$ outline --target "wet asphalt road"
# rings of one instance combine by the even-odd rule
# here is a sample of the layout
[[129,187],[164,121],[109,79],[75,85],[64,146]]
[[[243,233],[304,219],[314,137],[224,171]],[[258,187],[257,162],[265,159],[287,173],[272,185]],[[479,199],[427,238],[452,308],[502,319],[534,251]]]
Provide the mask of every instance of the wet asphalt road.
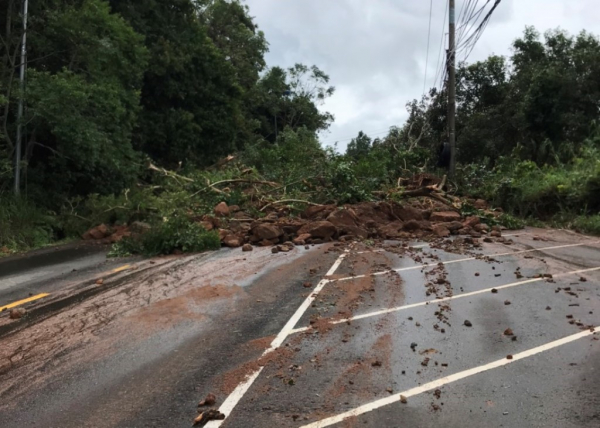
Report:
[[123,264],[119,259],[107,259],[106,255],[108,251],[107,246],[93,245],[85,243],[76,243],[62,246],[43,249],[23,255],[19,255],[0,259],[0,306],[4,305],[42,293],[51,293],[62,288],[69,282],[80,281]]
[[[343,252],[342,248],[323,246],[272,256],[267,249],[258,249],[247,255],[233,249],[171,261],[154,269],[134,274],[117,288],[11,336],[0,338],[0,346],[12,361],[0,366],[0,426],[87,427],[188,427],[196,414],[196,403],[210,391],[216,394],[219,406],[245,377],[264,364],[264,368],[223,422],[223,427],[300,427],[307,426],[364,427],[600,427],[600,336],[593,333],[559,346],[555,341],[589,331],[586,326],[600,326],[600,270],[572,273],[579,270],[600,268],[600,244],[596,239],[563,232],[536,232],[512,237],[512,245],[489,243],[476,252],[497,256],[491,261],[428,247],[407,251],[394,245],[371,251],[359,244],[352,247],[294,327],[279,349],[257,363],[264,351]],[[485,371],[487,364],[536,348],[540,352]],[[395,395],[432,382],[434,386],[401,402]],[[451,383],[447,377],[475,368],[475,372]],[[357,409],[356,414],[340,422],[327,419]],[[553,274],[552,282],[530,278],[540,274]],[[327,321],[350,318],[333,326]],[[399,272],[373,275],[393,268]],[[381,401],[393,397],[391,404]],[[514,335],[504,334],[509,327]]]

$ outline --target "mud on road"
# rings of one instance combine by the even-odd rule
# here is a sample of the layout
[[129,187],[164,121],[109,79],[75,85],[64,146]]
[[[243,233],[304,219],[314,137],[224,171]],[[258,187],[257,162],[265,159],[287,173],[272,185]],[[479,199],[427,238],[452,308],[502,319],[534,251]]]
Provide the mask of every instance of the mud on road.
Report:
[[44,421],[44,427],[182,427],[191,425],[199,401],[212,392],[226,420],[208,422],[207,427],[277,427],[512,426],[593,427],[599,424],[600,341],[593,329],[600,324],[600,242],[592,238],[559,231],[530,230],[486,243],[464,238],[438,239],[431,242],[381,242],[368,246],[361,243],[329,244],[273,255],[268,248],[242,254],[241,249],[202,255],[158,260],[109,289],[0,340],[1,411],[9,426],[29,426]]

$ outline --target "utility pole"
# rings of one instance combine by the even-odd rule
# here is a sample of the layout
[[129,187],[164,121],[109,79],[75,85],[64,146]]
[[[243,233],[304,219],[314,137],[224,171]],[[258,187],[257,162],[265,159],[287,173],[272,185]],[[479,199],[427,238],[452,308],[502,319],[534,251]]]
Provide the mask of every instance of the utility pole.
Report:
[[449,176],[454,179],[456,166],[456,140],[455,127],[456,105],[456,78],[455,74],[456,70],[455,65],[456,52],[455,39],[455,0],[449,0],[449,52],[447,60],[448,62],[448,124],[450,151],[450,165]]
[[26,41],[28,6],[28,0],[23,0],[23,31],[21,51],[20,76],[19,86],[20,88],[17,116],[17,132],[15,150],[15,164],[14,189],[15,195],[20,195],[20,180],[21,170],[20,166],[21,160],[22,138],[22,121],[24,105],[25,76],[27,56]]

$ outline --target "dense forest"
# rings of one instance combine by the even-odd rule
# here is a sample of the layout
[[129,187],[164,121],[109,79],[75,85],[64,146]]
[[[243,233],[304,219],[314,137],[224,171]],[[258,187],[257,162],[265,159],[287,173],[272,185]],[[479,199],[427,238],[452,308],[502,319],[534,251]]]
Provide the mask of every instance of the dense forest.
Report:
[[[386,137],[373,140],[361,132],[343,153],[319,144],[318,133],[327,129],[335,118],[320,107],[335,92],[328,75],[316,66],[297,64],[289,69],[265,63],[268,44],[246,5],[236,0],[43,0],[31,2],[29,10],[26,88],[21,92],[18,79],[22,33],[21,0],[8,0],[1,5],[0,126],[0,246],[9,252],[35,247],[80,234],[97,223],[124,224],[140,219],[158,227],[163,236],[184,235],[198,226],[194,220],[222,201],[237,205],[259,197],[264,204],[280,198],[341,203],[369,200],[384,192],[397,192],[397,178],[421,172],[444,173],[436,169],[437,149],[446,136],[446,92],[432,89],[425,98],[408,102],[409,120],[391,129]],[[520,218],[565,224],[587,232],[600,233],[600,130],[597,123],[600,104],[600,43],[596,36],[583,32],[575,36],[554,29],[542,35],[530,27],[514,43],[511,57],[492,56],[474,64],[461,64],[457,72],[457,135],[459,170],[451,184],[455,194],[485,198]],[[23,137],[21,198],[12,196],[18,102],[22,95],[26,106],[21,122]],[[256,195],[234,189],[219,190],[214,183],[241,179],[281,184],[272,194]]]

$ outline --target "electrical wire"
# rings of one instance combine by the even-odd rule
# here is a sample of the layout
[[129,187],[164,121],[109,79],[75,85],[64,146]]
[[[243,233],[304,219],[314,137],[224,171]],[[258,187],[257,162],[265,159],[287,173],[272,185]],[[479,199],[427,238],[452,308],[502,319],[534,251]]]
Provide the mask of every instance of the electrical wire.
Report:
[[449,0],[447,0],[445,10],[444,17],[442,22],[442,26],[440,46],[438,57],[438,62],[436,66],[436,74],[434,80],[434,87],[438,87],[436,85],[440,76],[443,72],[444,64],[441,60],[444,46],[445,46],[444,42],[445,28],[447,15],[449,7]]
[[428,30],[427,47],[426,58],[425,69],[425,73],[423,87],[423,97],[425,94],[427,79],[428,66],[429,54],[430,43],[431,33],[432,10],[433,8],[433,0],[430,0],[429,21]]

